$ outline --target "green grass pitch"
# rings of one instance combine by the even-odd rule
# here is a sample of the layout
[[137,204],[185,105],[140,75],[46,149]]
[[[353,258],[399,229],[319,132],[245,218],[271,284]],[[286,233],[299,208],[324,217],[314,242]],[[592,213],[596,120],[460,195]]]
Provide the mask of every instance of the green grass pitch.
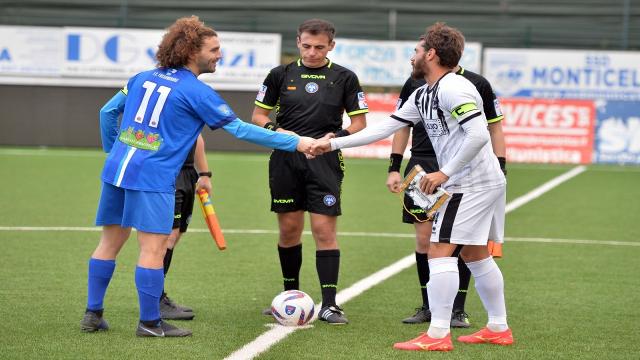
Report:
[[[269,210],[267,167],[268,154],[208,153],[214,187],[213,201],[226,234],[228,249],[220,253],[206,232],[188,232],[176,249],[165,287],[176,301],[194,307],[196,314],[194,321],[174,323],[194,330],[194,337],[179,339],[141,339],[135,337],[138,308],[133,276],[138,248],[134,236],[123,249],[105,301],[105,316],[112,329],[106,333],[82,334],[78,326],[86,303],[86,263],[99,238],[99,231],[58,230],[62,227],[92,227],[100,188],[99,176],[104,155],[96,150],[49,150],[0,148],[1,188],[0,231],[0,359],[222,359],[268,330],[269,318],[259,314],[281,287],[275,233],[250,234],[247,230],[277,230],[276,218]],[[638,327],[640,316],[640,167],[595,166],[507,215],[505,257],[498,261],[505,278],[509,321],[517,343],[510,347],[464,345],[454,341],[455,350],[448,354],[406,353],[392,350],[392,343],[414,337],[427,326],[400,324],[421,302],[414,265],[348,302],[344,307],[351,324],[337,328],[317,321],[312,328],[297,331],[258,357],[262,359],[426,359],[635,359],[639,357]],[[343,215],[340,219],[338,232],[399,233],[407,237],[363,236],[339,236],[342,256],[339,290],[414,252],[413,228],[400,223],[400,200],[386,190],[386,160],[348,159],[343,192]],[[574,167],[564,166],[509,164],[508,202]],[[318,301],[320,294],[315,268],[313,239],[305,234],[301,288]],[[470,330],[453,330],[454,337],[481,328],[487,319],[472,284],[466,305],[473,325]],[[205,229],[199,209],[195,208],[192,229]],[[34,231],[33,227],[53,227],[58,229]]]

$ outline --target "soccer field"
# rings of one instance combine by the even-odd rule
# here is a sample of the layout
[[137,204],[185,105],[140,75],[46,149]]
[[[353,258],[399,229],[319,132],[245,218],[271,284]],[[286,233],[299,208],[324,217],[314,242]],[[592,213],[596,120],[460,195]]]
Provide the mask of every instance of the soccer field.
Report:
[[[176,248],[165,288],[176,301],[194,307],[195,320],[174,323],[194,330],[191,338],[152,339],[134,337],[139,307],[133,278],[138,248],[134,237],[123,249],[105,300],[105,317],[112,328],[105,333],[84,334],[78,328],[85,307],[87,262],[98,241],[100,228],[92,227],[100,188],[99,176],[105,154],[96,150],[32,149],[0,148],[1,185],[0,230],[0,359],[51,358],[130,359],[223,359],[271,329],[272,320],[259,313],[281,289],[275,216],[270,212],[267,170],[268,154],[208,153],[208,160],[215,177],[213,200],[229,247],[223,253],[215,248],[196,207],[190,230]],[[521,205],[507,214],[505,257],[498,261],[504,275],[509,322],[517,344],[507,347],[462,344],[454,341],[454,351],[447,354],[408,353],[392,350],[392,343],[414,337],[427,326],[400,323],[421,302],[414,264],[349,300],[344,306],[350,325],[335,328],[321,321],[294,332],[258,355],[257,359],[405,359],[424,358],[471,359],[639,359],[638,326],[640,314],[640,168],[594,165],[536,197],[522,197],[577,166],[565,166],[508,164],[508,204],[521,197]],[[414,253],[413,227],[400,223],[400,199],[385,189],[387,160],[346,159],[347,168],[343,190],[343,212],[338,229],[342,254],[339,291]],[[321,299],[316,272],[313,239],[305,232],[301,288],[317,301]],[[473,328],[453,331],[454,336],[471,333],[485,325],[486,315],[472,285],[466,302]]]

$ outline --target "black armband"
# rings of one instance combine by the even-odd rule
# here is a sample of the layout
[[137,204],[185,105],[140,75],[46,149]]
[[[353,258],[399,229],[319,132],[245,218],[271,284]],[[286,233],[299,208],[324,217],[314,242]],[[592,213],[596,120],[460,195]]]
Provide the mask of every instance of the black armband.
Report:
[[336,138],[341,137],[347,136],[351,135],[349,131],[345,129],[340,129],[334,133]]
[[500,168],[505,176],[507,175],[506,164],[506,158],[504,157],[497,157],[500,165]]
[[200,172],[197,174],[201,177],[205,176],[210,178],[212,177],[212,173],[211,171],[207,171],[205,172]]
[[273,122],[269,121],[271,122],[267,122],[263,127],[266,129],[270,130],[275,131],[279,128],[280,128],[277,123]]
[[388,172],[400,172],[401,164],[403,158],[403,154],[391,153],[390,158],[390,164],[388,170]]

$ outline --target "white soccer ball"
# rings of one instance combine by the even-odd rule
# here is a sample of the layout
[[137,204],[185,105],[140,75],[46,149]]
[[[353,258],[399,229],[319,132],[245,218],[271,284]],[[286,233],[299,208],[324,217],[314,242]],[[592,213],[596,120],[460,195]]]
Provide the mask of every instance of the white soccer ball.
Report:
[[314,301],[312,299],[308,294],[298,290],[290,290],[279,293],[273,300],[271,306],[272,315],[279,323],[285,326],[300,326],[305,324],[313,317],[315,309]]

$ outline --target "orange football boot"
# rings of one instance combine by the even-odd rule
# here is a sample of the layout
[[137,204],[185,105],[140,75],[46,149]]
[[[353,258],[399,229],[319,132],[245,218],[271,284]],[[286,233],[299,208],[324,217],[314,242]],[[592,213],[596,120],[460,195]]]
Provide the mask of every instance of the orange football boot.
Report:
[[398,350],[421,351],[449,351],[453,350],[453,347],[451,339],[451,334],[449,333],[445,338],[439,339],[430,338],[426,333],[421,333],[419,336],[411,340],[404,342],[395,343],[393,347]]
[[458,341],[463,343],[478,344],[488,343],[491,344],[503,345],[504,346],[513,344],[514,342],[511,329],[501,332],[494,332],[485,327],[479,331],[470,335],[462,336],[458,337]]

